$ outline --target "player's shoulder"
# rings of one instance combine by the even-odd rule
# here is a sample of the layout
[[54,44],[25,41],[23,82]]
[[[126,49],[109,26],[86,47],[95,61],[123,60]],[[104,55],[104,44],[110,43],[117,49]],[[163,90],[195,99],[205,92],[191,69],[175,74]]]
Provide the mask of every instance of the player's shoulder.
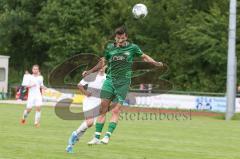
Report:
[[115,45],[114,46],[114,42],[111,42],[111,41],[107,43],[105,47],[107,49],[113,49]]
[[137,44],[133,43],[129,43],[129,46],[135,48],[139,48],[139,46]]
[[38,78],[40,80],[44,80],[43,76],[41,75],[39,75]]

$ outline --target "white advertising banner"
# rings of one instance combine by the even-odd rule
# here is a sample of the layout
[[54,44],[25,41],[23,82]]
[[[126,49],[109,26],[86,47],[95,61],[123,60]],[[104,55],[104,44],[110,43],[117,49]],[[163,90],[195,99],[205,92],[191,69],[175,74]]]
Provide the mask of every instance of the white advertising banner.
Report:
[[[135,93],[134,96],[135,99],[134,102],[130,102],[131,106],[132,105],[143,107],[159,108],[176,109],[189,109],[204,110],[218,112],[225,112],[226,110],[226,99],[225,97],[221,97],[201,96],[181,95],[167,94],[148,94]],[[236,98],[236,112],[240,112],[240,98]],[[133,95],[131,95],[132,99]]]
[[236,112],[240,112],[240,98],[236,98],[236,110],[235,108]]
[[[186,95],[164,94],[160,94],[140,93],[129,93],[125,103],[127,105],[129,104],[138,107],[160,108],[173,109],[189,109],[204,110],[218,112],[225,112],[226,110],[226,98],[224,97],[199,96]],[[73,99],[73,103],[82,103],[84,99],[84,96],[79,94],[71,93],[63,93],[54,89],[49,89],[43,93],[43,97],[44,101],[48,101],[57,102],[63,99],[64,99],[68,98]],[[236,98],[236,112],[240,112],[240,98]]]
[[136,105],[143,106],[151,107],[164,108],[168,108],[177,109],[175,108],[184,109],[194,109],[195,107],[195,96],[179,95],[162,94],[160,95],[146,96],[136,97]]

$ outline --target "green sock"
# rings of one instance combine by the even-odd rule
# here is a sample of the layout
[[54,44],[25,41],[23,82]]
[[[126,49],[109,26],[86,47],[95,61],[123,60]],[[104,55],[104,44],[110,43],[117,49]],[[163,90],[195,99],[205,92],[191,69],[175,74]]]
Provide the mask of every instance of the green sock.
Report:
[[96,123],[96,128],[95,137],[98,139],[100,139],[100,137],[102,130],[104,126],[104,123]]
[[111,135],[115,129],[117,125],[118,124],[114,122],[110,122],[108,128],[108,132],[106,132],[105,136],[108,136],[110,138]]

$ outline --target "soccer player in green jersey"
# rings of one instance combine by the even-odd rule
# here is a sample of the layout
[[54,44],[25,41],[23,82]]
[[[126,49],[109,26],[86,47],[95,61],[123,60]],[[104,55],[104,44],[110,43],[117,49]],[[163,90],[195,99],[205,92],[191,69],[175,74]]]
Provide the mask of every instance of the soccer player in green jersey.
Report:
[[[163,63],[156,61],[149,56],[143,53],[139,47],[135,44],[131,43],[127,41],[128,36],[124,27],[120,27],[115,30],[115,43],[108,43],[106,49],[105,47],[104,56],[100,60],[97,65],[88,71],[84,71],[82,75],[86,76],[101,69],[107,63],[108,68],[107,69],[107,76],[105,81],[102,87],[100,95],[101,101],[100,114],[97,119],[95,136],[88,144],[92,145],[93,144],[107,144],[113,132],[117,125],[118,120],[120,113],[120,109],[126,97],[131,83],[132,67],[134,57],[141,57],[144,62],[147,62],[159,67],[163,66]],[[108,110],[109,110],[110,104],[113,106],[111,119],[108,128],[108,130],[101,141],[100,137],[105,121],[105,117]]]

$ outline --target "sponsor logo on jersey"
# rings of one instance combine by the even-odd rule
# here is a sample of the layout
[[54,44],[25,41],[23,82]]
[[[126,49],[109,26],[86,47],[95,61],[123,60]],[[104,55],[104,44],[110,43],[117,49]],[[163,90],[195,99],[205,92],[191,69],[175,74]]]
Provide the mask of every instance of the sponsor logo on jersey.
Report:
[[121,61],[125,60],[125,57],[123,56],[113,56],[112,59],[112,61]]
[[130,52],[125,52],[124,55],[129,56],[130,54]]

